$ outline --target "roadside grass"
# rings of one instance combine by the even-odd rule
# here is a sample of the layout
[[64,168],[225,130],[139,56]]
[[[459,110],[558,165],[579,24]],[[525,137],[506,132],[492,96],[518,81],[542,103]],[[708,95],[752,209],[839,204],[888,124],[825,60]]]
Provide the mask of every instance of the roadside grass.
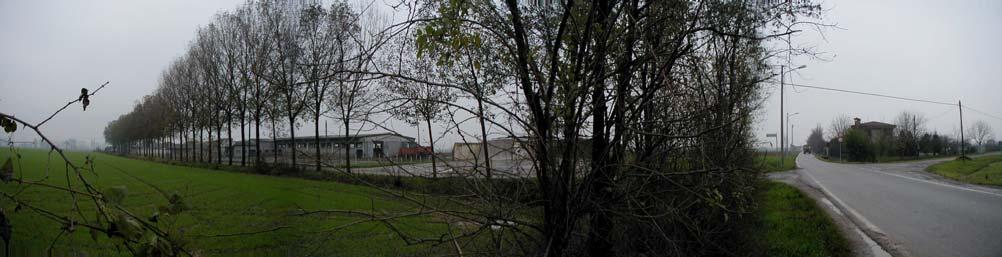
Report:
[[991,155],[974,158],[970,160],[953,160],[935,164],[928,167],[926,170],[961,182],[990,185],[1002,186],[1002,155],[993,154]]
[[765,181],[756,197],[759,204],[756,210],[739,223],[740,227],[737,231],[737,247],[736,251],[740,256],[783,257],[832,257],[851,256],[852,252],[847,239],[843,236],[826,212],[816,205],[815,201],[802,193],[796,188],[779,182]]
[[925,160],[947,158],[955,157],[958,155],[926,155],[922,156],[877,156],[877,163],[885,163],[904,162]]
[[[423,256],[443,251],[442,247],[433,247],[426,244],[408,245],[397,234],[376,222],[366,222],[340,229],[336,227],[367,218],[343,214],[323,215],[299,215],[302,210],[347,210],[382,213],[396,213],[412,211],[418,208],[374,188],[338,183],[220,171],[163,164],[96,153],[67,152],[68,157],[81,164],[86,154],[95,159],[97,174],[84,174],[99,190],[124,185],[128,193],[122,205],[142,217],[150,217],[158,205],[166,204],[166,198],[139,179],[169,192],[178,192],[192,208],[177,217],[172,229],[183,230],[193,251],[204,256],[279,256],[302,255],[325,256]],[[27,210],[12,212],[15,204],[5,198],[0,203],[13,227],[11,249],[13,256],[46,256],[48,247],[60,232],[60,225]],[[22,156],[20,166],[15,165],[16,175],[32,181],[44,180],[47,184],[66,185],[65,167],[55,154],[49,163],[47,150],[17,149]],[[101,235],[95,243],[88,230],[79,229],[71,234],[62,236],[53,246],[53,256],[126,256],[129,252],[117,250],[108,237]],[[0,185],[0,191],[11,194],[17,192],[31,204],[65,215],[75,213],[70,197],[66,192],[39,187],[6,183]],[[394,220],[393,225],[414,237],[432,237],[448,230],[448,225],[437,218],[425,215]],[[95,208],[92,202],[80,200],[80,208],[86,214]],[[4,150],[0,155],[3,161],[13,153]],[[169,224],[171,217],[161,217],[161,224]],[[227,236],[241,233],[252,233],[247,235]]]
[[781,154],[779,153],[769,152],[771,153],[765,154],[763,153],[756,155],[755,159],[758,167],[766,173],[775,172],[785,171],[794,169],[798,168],[796,166],[795,160],[799,153],[800,152],[796,152],[788,153],[784,161],[783,159],[781,166]]

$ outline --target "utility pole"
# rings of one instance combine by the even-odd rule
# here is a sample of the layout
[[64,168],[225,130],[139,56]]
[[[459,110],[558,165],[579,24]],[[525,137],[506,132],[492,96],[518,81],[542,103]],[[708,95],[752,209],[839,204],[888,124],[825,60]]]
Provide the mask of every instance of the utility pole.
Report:
[[960,148],[960,159],[966,159],[964,146],[965,142],[964,135],[963,122],[962,109],[962,105],[960,100],[958,100],[959,115],[960,121],[960,133],[961,137]]
[[[792,151],[795,145],[792,143],[794,139],[794,130],[795,126],[791,123],[790,124],[790,131],[788,141],[790,145],[790,150]],[[786,121],[789,123],[789,120]]]
[[917,133],[917,115],[913,115],[913,123],[912,138],[915,143],[916,149],[916,157],[920,156],[921,149],[919,145],[919,137]]
[[[788,148],[786,149],[791,149],[792,147],[793,136],[792,138],[793,132],[793,125],[790,121],[790,117],[794,116],[799,114],[799,112],[794,112],[796,113],[786,113],[786,124],[789,124],[790,127],[789,130],[790,133],[786,133],[788,134],[783,136],[785,136],[786,144],[783,146],[792,146]],[[786,153],[787,152],[783,152],[784,157]],[[788,144],[790,145],[785,145]]]
[[[781,69],[781,82],[780,84],[781,88],[780,101],[781,99],[780,108],[780,135],[779,135],[781,142],[780,146],[781,156],[781,164],[785,163],[786,147],[784,127],[785,127],[783,120],[784,111],[784,107],[785,99],[784,101],[785,81],[785,65],[780,65]],[[806,65],[802,65],[790,71],[806,68]]]
[[781,64],[781,97],[780,120],[781,124],[780,125],[780,146],[781,160],[780,165],[785,164],[785,157],[786,153],[785,148],[785,134],[784,130],[785,126],[783,120],[783,115],[785,114],[784,109],[784,95],[785,73],[785,66]]

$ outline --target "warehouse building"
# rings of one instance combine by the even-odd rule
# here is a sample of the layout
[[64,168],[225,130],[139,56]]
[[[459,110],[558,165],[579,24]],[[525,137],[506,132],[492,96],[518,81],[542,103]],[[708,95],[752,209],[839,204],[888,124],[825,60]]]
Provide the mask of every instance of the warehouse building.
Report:
[[[379,133],[377,134],[362,134],[347,136],[340,135],[330,136],[320,136],[319,140],[321,155],[326,158],[343,159],[345,155],[345,148],[348,148],[353,159],[369,159],[389,157],[396,157],[401,155],[401,149],[419,147],[413,138],[393,133]],[[291,155],[293,142],[292,138],[278,138],[273,141],[262,139],[262,152],[273,155],[272,151],[278,151],[279,155],[284,156]],[[315,155],[317,139],[313,136],[295,137],[296,150],[300,154],[306,156]],[[230,152],[236,154],[233,156],[240,156],[242,142],[237,142]],[[248,157],[254,156],[253,148],[254,140],[247,140]],[[273,148],[277,144],[277,149]]]

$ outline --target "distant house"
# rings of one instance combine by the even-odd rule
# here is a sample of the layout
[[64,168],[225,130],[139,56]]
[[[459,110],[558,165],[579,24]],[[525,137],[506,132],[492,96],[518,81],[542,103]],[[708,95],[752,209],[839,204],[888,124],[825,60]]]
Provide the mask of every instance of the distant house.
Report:
[[867,136],[871,142],[876,142],[883,138],[888,138],[893,137],[894,130],[896,127],[896,125],[881,122],[873,121],[862,123],[860,118],[854,118],[854,123],[851,127],[852,129],[856,129],[864,132]]

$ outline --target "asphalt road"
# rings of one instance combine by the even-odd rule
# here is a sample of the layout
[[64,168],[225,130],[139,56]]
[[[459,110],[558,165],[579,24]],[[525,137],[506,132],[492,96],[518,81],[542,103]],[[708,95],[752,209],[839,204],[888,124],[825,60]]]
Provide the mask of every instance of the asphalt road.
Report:
[[1002,189],[969,185],[947,180],[922,172],[925,167],[938,161],[929,161],[883,164],[839,164],[820,161],[809,155],[801,155],[797,160],[801,175],[831,195],[855,216],[863,228],[884,235],[884,243],[918,257],[1002,257]]

